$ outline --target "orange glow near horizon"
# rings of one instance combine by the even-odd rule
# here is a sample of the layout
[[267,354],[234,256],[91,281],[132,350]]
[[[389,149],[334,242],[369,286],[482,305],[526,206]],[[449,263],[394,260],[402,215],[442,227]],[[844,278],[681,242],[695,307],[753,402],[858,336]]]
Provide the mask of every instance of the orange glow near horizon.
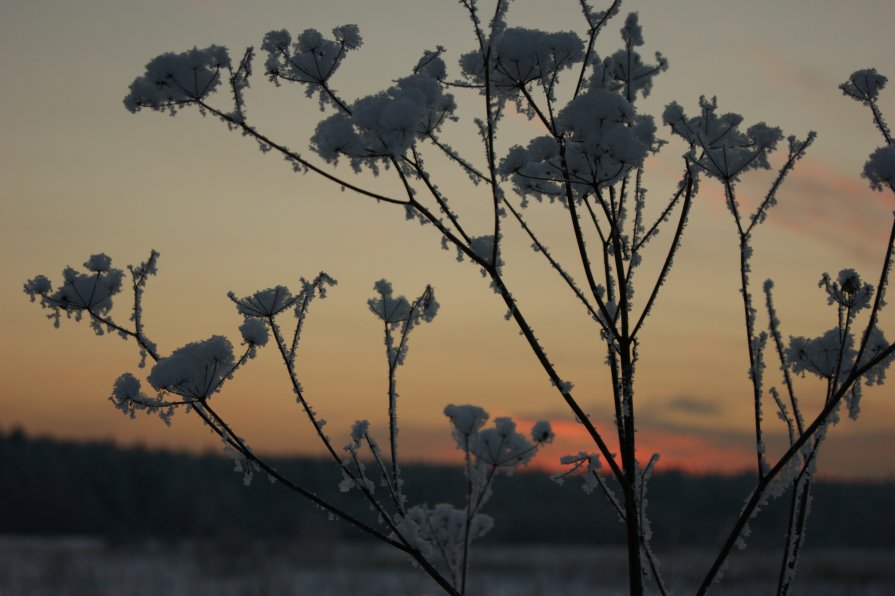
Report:
[[[460,462],[442,411],[448,403],[472,403],[517,421],[524,432],[539,418],[552,420],[557,437],[532,463],[534,469],[557,471],[559,456],[596,449],[582,427],[576,423],[532,351],[476,267],[443,250],[433,226],[406,222],[404,207],[377,203],[312,174],[301,174],[214,119],[186,110],[176,116],[125,110],[120,101],[152,56],[220,43],[237,55],[273,29],[315,27],[323,31],[356,21],[365,40],[337,72],[332,85],[348,101],[377,92],[409,73],[424,49],[442,43],[451,77],[474,40],[463,8],[440,0],[358,2],[347,0],[240,3],[200,2],[0,3],[0,68],[16,77],[0,97],[5,129],[0,142],[3,215],[0,219],[0,329],[0,429],[22,426],[28,434],[195,451],[220,450],[220,441],[194,417],[178,414],[171,429],[154,417],[128,421],[106,401],[114,380],[125,371],[145,380],[134,343],[94,335],[86,324],[64,319],[57,331],[21,291],[24,281],[44,273],[57,285],[65,266],[79,267],[90,255],[104,251],[118,268],[160,251],[159,273],[146,288],[143,319],[161,354],[216,334],[226,335],[239,351],[241,318],[225,293],[243,295],[325,271],[340,281],[326,300],[314,304],[307,320],[298,366],[302,385],[339,449],[355,419],[369,419],[382,445],[387,416],[387,377],[381,325],[366,309],[373,282],[386,277],[399,295],[416,296],[431,282],[442,309],[434,321],[413,331],[407,363],[397,374],[403,461]],[[647,57],[660,50],[671,63],[636,109],[655,118],[659,138],[671,138],[661,122],[664,105],[675,100],[692,116],[700,95],[718,95],[720,111],[742,113],[747,124],[764,121],[800,138],[817,128],[819,138],[786,179],[766,223],[756,229],[751,281],[759,314],[757,333],[767,327],[760,284],[772,277],[784,336],[818,337],[837,322],[817,284],[821,274],[851,267],[876,286],[891,219],[892,196],[870,190],[860,173],[867,156],[883,142],[866,110],[836,88],[854,69],[875,66],[883,73],[895,51],[888,3],[857,10],[843,2],[811,5],[812,27],[804,26],[805,3],[767,3],[629,0],[623,10],[639,11]],[[735,473],[755,468],[754,419],[743,325],[736,232],[719,183],[703,180],[672,268],[639,338],[636,389],[639,460],[660,452],[659,470]],[[501,243],[508,285],[550,360],[613,449],[612,400],[604,346],[588,314],[510,218]],[[259,452],[316,456],[324,452],[296,404],[280,356],[270,344],[213,398],[218,409]],[[318,121],[327,116],[294,85],[267,85],[260,54],[247,99],[252,125],[327,170],[389,196],[406,192],[393,171],[355,176],[347,163],[327,164],[306,147]],[[895,405],[892,388],[868,388],[857,423],[844,419],[831,433],[821,458],[820,473],[838,477],[895,478]],[[493,233],[492,196],[427,143],[420,147],[434,180],[473,236]],[[560,204],[532,201],[524,216],[581,289],[588,287],[567,212]],[[646,219],[653,222],[677,187],[683,148],[673,139],[645,166]],[[582,25],[578,2],[515,1],[508,12],[512,25],[565,31]],[[460,121],[446,125],[443,140],[472,160],[484,161],[472,114],[484,104],[474,92],[457,88]],[[675,221],[644,248],[632,312],[639,315],[662,268]],[[500,153],[538,133],[540,125],[509,109],[497,139]],[[736,186],[746,204],[761,200],[773,175],[761,171]],[[772,451],[785,443],[785,430],[767,397],[763,415]],[[816,379],[796,379],[807,412],[818,412]],[[597,42],[601,56],[620,47],[617,18]],[[769,347],[764,389],[784,386],[775,356]],[[880,111],[895,120],[895,84],[880,96]],[[116,297],[113,319],[127,325],[131,298]],[[895,336],[895,307],[883,311],[880,326],[890,340]],[[507,200],[520,200],[506,183]],[[597,234],[587,240],[596,255]],[[224,90],[213,101],[229,101]]]

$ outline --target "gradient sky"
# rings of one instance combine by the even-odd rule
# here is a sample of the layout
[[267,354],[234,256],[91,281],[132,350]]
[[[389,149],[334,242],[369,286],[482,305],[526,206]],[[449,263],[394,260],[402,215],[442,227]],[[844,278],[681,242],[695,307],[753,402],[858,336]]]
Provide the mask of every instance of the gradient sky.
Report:
[[[6,78],[0,100],[4,126],[0,141],[0,266],[3,270],[0,357],[0,428],[22,425],[28,432],[192,449],[217,449],[215,437],[190,416],[177,415],[170,430],[151,417],[128,422],[105,399],[120,372],[138,372],[135,347],[116,338],[95,338],[86,325],[67,321],[56,331],[21,292],[22,282],[40,272],[58,281],[61,270],[103,250],[120,267],[160,250],[160,275],[150,283],[145,303],[147,331],[164,352],[217,333],[237,341],[239,318],[225,292],[243,295],[325,270],[341,282],[326,301],[315,304],[305,332],[301,368],[303,386],[339,446],[355,418],[367,418],[381,429],[386,417],[386,371],[380,327],[365,305],[374,281],[384,277],[408,297],[432,282],[443,309],[434,323],[415,331],[408,360],[398,379],[404,456],[416,459],[454,458],[443,408],[447,403],[474,403],[527,424],[542,417],[553,420],[560,436],[540,465],[548,465],[563,453],[593,449],[566,411],[513,323],[503,321],[504,307],[475,268],[442,251],[434,230],[405,222],[402,210],[373,203],[311,176],[297,176],[283,160],[192,111],[173,118],[155,113],[129,114],[120,103],[130,83],[156,54],[218,43],[238,54],[272,29],[303,30],[356,22],[366,43],[343,66],[333,85],[347,99],[374,93],[409,71],[424,49],[445,45],[450,68],[473,43],[468,21],[457,3],[438,0],[348,2],[202,0],[157,2],[12,0],[0,3],[0,67]],[[895,6],[885,0],[847,3],[827,1],[644,0],[627,2],[622,11],[639,10],[648,55],[661,50],[671,65],[639,110],[656,115],[673,99],[693,113],[700,95],[717,95],[722,110],[742,113],[748,122],[766,121],[800,137],[815,129],[820,137],[786,184],[768,222],[755,235],[754,284],[773,276],[785,335],[816,336],[833,326],[835,315],[816,286],[821,273],[853,266],[869,280],[877,280],[894,200],[870,190],[859,175],[866,156],[882,142],[866,111],[835,88],[855,69],[873,66],[889,76],[895,44],[891,35]],[[752,465],[752,409],[739,294],[735,229],[715,184],[705,181],[670,278],[643,334],[637,391],[640,456],[661,452],[661,467],[731,471]],[[506,276],[562,376],[574,382],[578,399],[608,435],[611,407],[602,348],[580,305],[566,296],[552,271],[531,252],[519,231],[508,224]],[[263,352],[214,401],[255,449],[281,453],[321,453],[289,392],[288,380],[272,350]],[[866,392],[861,420],[838,425],[823,451],[820,470],[830,477],[895,477],[895,401],[891,387]],[[258,65],[248,111],[257,128],[309,156],[306,139],[321,115],[298,87],[271,88]],[[583,33],[576,5],[519,0],[511,6],[510,24]],[[439,184],[471,223],[486,213],[487,199],[452,168],[432,158]],[[554,251],[573,267],[565,214],[558,206],[534,205],[527,214]],[[654,211],[672,191],[682,147],[673,142],[649,164],[648,185]],[[480,158],[468,111],[446,138],[467,155]],[[501,137],[504,148],[539,133],[537,127],[512,114]],[[759,197],[768,180],[759,174],[739,186],[745,201]],[[785,431],[766,403],[767,432],[778,449]],[[619,18],[601,36],[600,53],[617,49]],[[642,300],[658,266],[656,251],[639,275]],[[806,408],[817,407],[818,383],[799,380]],[[882,109],[895,120],[895,91],[883,91]],[[367,182],[379,190],[399,192],[391,177]],[[895,338],[891,312],[883,311],[883,330]],[[487,234],[491,220],[482,216],[473,234]],[[780,384],[775,362],[769,361],[768,383]],[[480,100],[458,97],[462,106],[474,108]]]

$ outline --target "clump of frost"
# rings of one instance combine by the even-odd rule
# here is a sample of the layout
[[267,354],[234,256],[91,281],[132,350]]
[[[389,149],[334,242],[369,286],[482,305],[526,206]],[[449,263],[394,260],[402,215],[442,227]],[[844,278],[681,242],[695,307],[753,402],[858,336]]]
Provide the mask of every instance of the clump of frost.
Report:
[[640,165],[654,143],[656,128],[650,116],[637,116],[632,105],[618,93],[599,88],[594,88],[570,102],[560,113],[558,119],[558,131],[571,139],[571,150],[566,157],[574,179],[588,182],[590,187],[599,187],[611,184],[619,179],[632,168]]
[[[467,538],[467,514],[465,510],[456,508],[449,504],[441,503],[432,508],[427,505],[419,505],[409,508],[405,516],[399,516],[396,527],[402,538],[415,547],[419,549],[429,558],[436,551],[455,576],[459,577],[463,562],[463,553]],[[469,521],[468,540],[472,541],[482,537],[493,528],[494,522],[490,516],[477,512]]]
[[[890,346],[883,333],[878,327],[874,327],[870,332],[865,349],[860,361],[859,365],[864,366],[874,359]],[[869,385],[882,385],[885,380],[885,371],[895,359],[895,352],[884,358],[872,368],[864,374],[864,378]]]
[[157,414],[166,425],[170,425],[175,408],[160,398],[153,398],[146,395],[142,392],[140,381],[130,373],[123,373],[115,382],[109,399],[117,409],[132,419],[136,419],[136,412],[141,410],[149,414]]
[[353,424],[351,431],[351,437],[355,445],[359,445],[362,439],[368,434],[369,430],[369,422],[366,420],[358,420]]
[[[79,321],[85,311],[96,317],[105,317],[111,312],[113,296],[122,290],[123,270],[111,267],[111,259],[102,252],[91,256],[83,265],[88,272],[80,272],[70,267],[66,267],[63,272],[63,284],[54,293],[52,284],[46,276],[40,274],[24,283],[24,291],[30,298],[32,302],[39,299],[41,307],[51,310],[49,317],[58,328],[62,310]],[[98,334],[103,334],[103,327],[96,318],[91,318],[91,325]]]
[[[854,337],[850,334],[843,337],[839,329],[835,328],[816,338],[791,337],[789,346],[786,351],[787,360],[794,372],[802,374],[809,372],[824,379],[842,381],[848,378],[855,366],[856,351],[854,347]],[[882,331],[875,327],[871,332],[864,352],[857,367],[863,367],[890,346]],[[865,372],[862,378],[869,384],[881,384],[885,378],[885,372],[895,356],[890,355]]]
[[891,133],[876,103],[879,93],[885,86],[888,79],[872,68],[858,70],[852,73],[848,81],[841,84],[840,88],[846,96],[850,97],[871,108],[874,116],[874,122],[889,144],[878,149],[871,154],[864,167],[862,176],[868,179],[872,188],[876,190],[882,190],[886,186],[895,191],[895,143],[892,139]]
[[886,186],[895,191],[895,146],[891,145],[887,145],[876,150],[871,154],[868,160],[865,164],[862,176],[867,179],[870,183],[871,188],[882,191]]
[[471,237],[469,243],[471,251],[480,259],[486,263],[493,265],[499,271],[503,267],[504,263],[499,251],[497,257],[497,263],[493,263],[495,239],[493,235],[484,235],[480,236]]
[[535,423],[531,431],[532,440],[536,443],[552,443],[555,437],[555,434],[552,429],[549,421],[542,420]]
[[231,343],[224,336],[213,336],[207,340],[190,343],[174,351],[170,356],[160,359],[152,369],[147,379],[156,390],[165,390],[191,399],[204,400],[220,388],[223,381],[231,372],[234,366],[234,357]]
[[483,428],[490,415],[482,408],[474,405],[457,405],[451,404],[444,408],[445,415],[451,420],[454,438],[458,447],[474,457],[476,467],[483,470],[511,472],[529,463],[539,448],[553,440],[554,434],[549,423],[545,421],[537,421],[531,430],[530,439],[516,430],[516,423],[508,417],[495,418],[491,427]]
[[153,59],[147,64],[144,74],[136,78],[130,85],[130,91],[124,100],[125,107],[132,112],[136,112],[143,108],[147,108],[158,111],[168,110],[173,114],[182,106],[196,103],[203,100],[217,89],[221,82],[221,69],[228,69],[231,63],[227,49],[216,44],[200,50],[196,48],[182,53],[165,53]]
[[846,378],[856,353],[853,348],[853,338],[850,334],[841,341],[840,332],[838,328],[833,328],[817,338],[791,337],[786,353],[787,359],[794,373],[802,374],[809,372],[825,379],[833,379],[837,377],[837,371],[839,380]]
[[405,296],[394,297],[391,283],[384,279],[377,281],[374,285],[374,289],[380,296],[368,300],[368,305],[371,311],[384,322],[390,325],[396,325],[405,321],[410,317],[411,309],[410,303]]
[[47,296],[52,290],[52,285],[49,279],[43,275],[38,275],[24,283],[24,292],[28,295],[33,303],[39,295],[42,298]]
[[[829,381],[844,382],[855,368],[863,368],[888,348],[889,344],[879,327],[872,328],[866,339],[860,362],[855,362],[858,355],[853,334],[847,331],[857,312],[870,307],[874,289],[871,284],[863,282],[854,269],[842,269],[834,282],[828,273],[824,273],[818,285],[825,290],[829,305],[836,305],[839,310],[840,325],[815,338],[791,337],[786,353],[786,360],[794,373],[811,373]],[[884,380],[886,370],[895,356],[890,355],[874,365],[861,376],[867,384],[881,384]],[[857,401],[860,396],[860,387],[856,384],[853,393],[845,397],[853,417],[857,411]]]
[[512,470],[522,465],[528,464],[536,452],[536,446],[523,435],[516,431],[516,423],[509,418],[501,417],[494,419],[494,426],[479,431],[472,442],[472,452],[479,461],[492,468],[504,470]]
[[358,459],[354,458],[353,463],[356,471],[352,472],[345,468],[342,469],[342,479],[339,485],[340,492],[347,493],[356,488],[362,491],[371,494],[375,493],[376,484],[366,476],[365,471],[366,466]]
[[577,195],[593,193],[620,180],[633,168],[640,166],[655,142],[655,126],[651,117],[637,115],[632,105],[616,91],[603,88],[593,88],[571,101],[557,116],[555,134],[563,137],[562,147],[555,137],[547,136],[538,137],[529,142],[528,147],[513,146],[499,165],[498,174],[511,179],[518,193],[540,199],[544,196],[563,199],[563,183],[567,174]]
[[634,48],[644,45],[642,30],[636,12],[632,12],[627,17],[621,32],[625,46],[603,60],[595,62],[590,84],[591,88],[603,88],[613,91],[619,91],[629,100],[633,102],[639,92],[644,98],[650,94],[655,76],[668,69],[668,60],[659,52],[655,53],[656,64],[648,64]]
[[[534,82],[539,82],[546,88],[552,88],[559,73],[563,70],[571,68],[584,58],[584,44],[575,32],[552,32],[522,28],[506,28],[496,42],[491,58],[489,78],[492,85],[503,98],[515,98],[525,87]],[[471,84],[483,87],[485,83],[484,56],[480,50],[461,55],[460,66],[463,74]]]
[[311,148],[327,162],[336,163],[341,155],[348,157],[354,169],[358,171],[365,165],[377,174],[379,162],[402,156],[418,140],[426,138],[438,132],[445,122],[453,119],[456,106],[453,96],[443,91],[442,83],[431,76],[443,71],[443,61],[435,55],[429,59],[426,67],[409,76],[397,80],[393,86],[376,94],[359,99],[339,113],[321,121],[311,139]]
[[107,254],[102,253],[92,255],[84,265],[87,270],[99,273],[104,273],[110,271],[111,263],[111,259]]
[[857,70],[851,74],[848,81],[842,83],[839,87],[845,95],[866,104],[876,100],[879,93],[885,86],[887,82],[887,77],[878,73],[875,68]]
[[870,283],[863,283],[857,272],[853,269],[844,269],[839,272],[836,282],[832,280],[829,274],[824,273],[818,286],[824,288],[828,295],[828,301],[830,305],[837,304],[846,309],[853,315],[863,309],[869,307],[874,288]]
[[[248,454],[233,447],[230,443],[224,440],[224,452],[232,458],[234,463],[234,471],[243,475],[243,482],[244,486],[250,486],[255,473],[261,471],[261,468],[255,460],[249,458]],[[241,444],[247,447],[244,440],[240,439]]]
[[483,408],[473,405],[458,405],[450,404],[444,408],[444,414],[450,419],[453,426],[453,433],[458,445],[461,449],[468,444],[469,437],[476,433],[488,420],[489,415]]
[[779,128],[769,126],[762,122],[751,126],[744,132],[739,129],[743,119],[741,115],[733,113],[718,114],[717,98],[708,99],[703,96],[700,100],[700,114],[691,118],[687,117],[682,107],[674,101],[669,104],[663,114],[663,121],[673,132],[689,143],[690,147],[688,158],[710,176],[732,183],[744,172],[754,169],[770,169],[768,154],[775,150],[783,135]]
[[338,102],[328,88],[329,81],[340,66],[348,52],[360,48],[363,43],[358,27],[352,24],[347,24],[332,29],[333,39],[326,39],[318,30],[310,28],[305,30],[293,41],[291,34],[287,30],[270,31],[265,36],[261,47],[267,54],[265,65],[266,73],[269,79],[277,85],[282,80],[306,85],[306,96],[311,97],[317,92],[322,108],[323,103],[331,103],[338,106]]
[[[268,342],[269,336],[267,328],[264,322],[258,318],[251,318],[247,317],[244,322],[239,328],[243,341],[252,348],[265,346]],[[249,354],[254,355],[254,348]]]
[[295,304],[296,299],[285,286],[277,286],[269,289],[257,291],[253,295],[238,299],[233,292],[228,292],[228,297],[236,304],[238,312],[247,317],[271,318],[277,315]]
[[[438,313],[440,306],[434,295],[434,290],[428,286],[422,295],[412,303],[404,296],[394,296],[392,284],[383,278],[374,284],[374,289],[378,296],[368,299],[368,304],[370,311],[386,324],[393,328],[403,327],[405,335],[422,322],[431,322]],[[403,353],[399,359],[400,364],[403,360]]]
[[568,470],[562,472],[558,472],[552,475],[551,479],[558,484],[562,485],[568,477],[579,477],[583,480],[582,488],[586,494],[590,494],[599,486],[603,483],[599,472],[601,468],[601,463],[599,455],[582,451],[576,454],[560,456],[560,464],[564,466],[571,466]]

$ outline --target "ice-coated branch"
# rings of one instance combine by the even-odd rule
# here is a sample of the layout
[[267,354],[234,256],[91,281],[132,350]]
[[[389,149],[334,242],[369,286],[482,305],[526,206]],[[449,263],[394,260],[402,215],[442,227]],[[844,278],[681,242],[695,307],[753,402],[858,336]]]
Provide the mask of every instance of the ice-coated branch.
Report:
[[459,534],[455,549],[456,556],[444,555],[446,563],[456,568],[461,593],[465,593],[465,589],[470,546],[473,539],[481,534],[482,507],[491,495],[492,480],[499,471],[509,473],[528,463],[540,447],[552,441],[554,436],[549,423],[545,421],[536,422],[531,431],[531,441],[516,431],[516,424],[510,418],[496,418],[492,427],[483,428],[488,418],[488,413],[478,406],[449,404],[444,411],[453,424],[453,435],[457,445],[464,453],[466,485],[466,505],[463,511],[456,514],[460,524],[455,532]]
[[651,533],[650,522],[646,516],[647,500],[647,484],[660,457],[658,453],[654,453],[647,464],[640,473],[637,490],[640,538],[640,545],[650,567],[650,573],[661,595],[667,596],[667,591],[660,573],[658,563],[650,545]]
[[874,299],[867,325],[864,331],[858,352],[855,360],[856,364],[861,363],[868,345],[877,327],[878,317],[880,309],[885,305],[884,294],[888,287],[889,279],[889,273],[892,263],[893,249],[895,249],[895,213],[893,213],[893,221],[884,258],[880,279]]
[[[405,296],[393,297],[392,285],[384,279],[377,282],[373,287],[379,296],[368,300],[369,309],[383,322],[387,361],[388,379],[389,442],[391,453],[391,482],[400,501],[404,501],[398,456],[397,387],[397,368],[404,364],[408,348],[409,334],[419,323],[432,321],[440,308],[431,286],[427,286],[421,295],[411,303]],[[393,335],[398,332],[397,345]]]
[[[693,177],[689,167],[685,167],[683,177],[677,186],[677,190],[663,210],[649,229],[644,232],[642,225],[635,225],[634,235],[632,242],[632,253],[636,253],[653,238],[658,235],[660,225],[668,220],[671,212],[677,204],[687,187],[687,182]],[[638,214],[642,212],[642,208],[638,208]]]
[[[253,355],[256,347],[267,342],[259,340],[259,330],[250,325],[243,325],[242,331],[247,347],[243,355],[234,363],[229,342],[220,337],[187,345],[166,357],[159,357],[153,344],[142,333],[116,325],[106,315],[111,309],[111,296],[121,287],[104,278],[111,272],[109,257],[95,254],[85,265],[93,274],[79,274],[71,269],[66,270],[66,284],[54,294],[48,279],[40,275],[26,283],[25,289],[35,300],[39,295],[43,308],[87,314],[94,323],[115,331],[124,337],[133,337],[156,363],[149,376],[150,382],[159,388],[172,390],[189,398],[179,402],[165,401],[159,398],[148,398],[140,393],[139,382],[131,375],[122,375],[116,383],[111,399],[118,409],[141,406],[151,411],[161,410],[162,419],[167,421],[174,406],[185,405],[246,462],[269,474],[273,479],[365,532],[407,553],[450,594],[459,594],[418,549],[402,537],[386,513],[379,507],[380,515],[399,539],[393,539],[342,510],[285,477],[255,454],[224,419],[210,405],[208,397],[219,390],[223,381],[230,376]],[[297,300],[278,288],[241,300],[234,300],[244,314],[270,318],[294,304]],[[135,304],[132,319],[136,321],[141,308],[141,295],[147,276],[156,273],[157,254],[153,251],[149,260],[135,267],[129,267],[134,279]],[[288,361],[286,345],[280,336],[276,339],[284,358]],[[368,499],[374,507],[379,504],[367,493]],[[113,273],[112,282],[119,276]],[[247,469],[247,479],[252,471]],[[272,325],[276,335],[277,327]]]
[[[402,515],[406,515],[405,499],[389,474],[381,455],[378,445],[368,432],[368,424],[365,420],[356,422],[351,435],[356,435],[360,434],[361,438],[366,441],[369,448],[370,453],[373,457],[379,471],[397,511]],[[362,425],[363,432],[361,434],[357,425]]]
[[866,360],[864,364],[855,366],[836,392],[805,430],[759,481],[750,496],[727,538],[718,553],[697,592],[700,596],[706,594],[733,548],[746,524],[765,497],[765,493],[770,485],[800,452],[807,442],[826,425],[838,409],[844,396],[863,375],[895,354],[895,343],[881,350],[874,356]]
[[397,199],[364,189],[326,171],[310,162],[297,153],[274,141],[243,121],[239,121],[230,114],[226,114],[203,101],[194,102],[207,111],[233,127],[240,130],[246,135],[256,140],[262,148],[275,149],[297,166],[313,172],[337,184],[342,188],[348,189],[360,194],[383,202],[400,205],[408,205],[407,201]]
[[[412,150],[414,159],[410,163],[417,175],[422,181],[441,209],[444,214],[449,218],[455,229],[463,238],[468,245],[471,241],[471,238],[460,223],[458,215],[449,207],[447,200],[433,183],[428,173],[423,166],[423,162],[414,144]],[[435,143],[440,147],[444,147],[445,151],[449,152],[450,150],[439,143],[432,137]],[[458,163],[465,164],[465,162],[459,161]]]
[[795,577],[796,566],[798,562],[800,551],[805,539],[805,527],[810,504],[813,479],[809,477],[804,479],[800,478],[794,482],[794,488],[791,500],[783,555],[777,585],[777,596],[784,596],[789,594]]
[[885,76],[878,73],[874,68],[857,70],[851,74],[848,81],[842,83],[839,87],[845,95],[862,103],[871,109],[875,124],[889,146],[895,145],[890,131],[878,107],[877,101],[879,92],[884,88],[888,80]]
[[816,132],[810,131],[805,141],[800,141],[793,136],[789,137],[789,154],[786,162],[781,168],[763,200],[751,217],[749,226],[745,231],[746,236],[750,234],[755,226],[764,222],[767,216],[767,211],[777,203],[776,193],[786,176],[793,168],[798,160],[802,158],[807,150],[817,137]]
[[609,20],[618,13],[621,4],[621,0],[614,0],[610,7],[606,10],[595,14],[585,0],[579,0],[580,5],[584,16],[588,22],[589,27],[588,38],[588,43],[584,55],[573,97],[577,97],[581,90],[584,82],[587,69],[594,52],[594,48],[597,37],[601,30]]
[[548,248],[540,241],[533,231],[522,217],[520,212],[508,201],[505,204],[507,209],[514,217],[532,241],[534,250],[544,256],[548,261],[552,268],[558,273],[569,288],[582,303],[585,307],[592,318],[602,325],[602,321],[597,312],[577,285],[574,280],[551,255]]
[[[769,323],[769,331],[774,342],[784,379],[799,434],[804,433],[804,424],[802,414],[795,393],[790,372],[790,366],[785,355],[782,339],[779,328],[780,322],[774,305],[772,295],[773,283],[770,279],[765,282],[764,287]],[[788,424],[791,424],[785,416],[785,408],[780,407]],[[772,390],[772,395],[777,399],[777,392]]]
[[442,142],[434,135],[429,135],[429,140],[449,158],[454,162],[461,166],[469,175],[472,180],[476,183],[483,182],[490,184],[491,180],[478,169],[466,160],[458,153],[450,147]]
[[[660,287],[664,284],[673,262],[673,258],[680,245],[683,232],[686,225],[696,185],[696,179],[688,163],[686,180],[682,181],[680,190],[683,190],[683,203],[674,236],[660,273],[644,308],[631,333],[631,337],[636,337],[646,318],[650,313],[659,291]],[[644,242],[652,234],[648,233],[644,238]],[[673,198],[672,203],[678,199]],[[675,197],[680,196],[676,193]]]
[[[496,126],[494,108],[492,101],[491,72],[490,64],[493,45],[493,32],[489,39],[488,45],[483,57],[484,71],[484,91],[486,126],[485,150],[488,167],[488,173],[493,204],[493,240],[490,261],[493,266],[497,267],[499,262],[499,250],[501,237],[500,232],[501,209],[500,209],[502,194],[497,182],[495,161],[495,142]],[[465,591],[465,561],[461,585],[461,591]],[[501,4],[505,0],[497,0],[497,6],[495,10],[499,10]],[[497,14],[493,22],[497,22]]]
[[477,0],[459,0],[460,4],[466,9],[473,25],[475,35],[477,39],[480,51],[484,51],[485,43],[485,37],[481,27],[481,22],[478,13]]
[[[761,397],[762,399],[761,374],[765,366],[762,358],[763,350],[759,349],[755,332],[755,321],[756,311],[753,305],[752,296],[749,286],[749,276],[750,268],[749,259],[752,253],[752,249],[749,243],[749,237],[741,235],[739,246],[740,266],[740,291],[742,296],[745,328],[749,360],[749,367],[748,374],[753,390],[754,420],[755,429],[757,464],[757,473],[760,479],[764,474],[766,467],[764,456],[764,445],[762,434]],[[735,205],[735,199],[731,191],[730,198],[731,204]],[[730,189],[729,184],[725,187]]]
[[[571,183],[567,182],[564,189],[576,245],[578,250],[580,261],[592,295],[597,304],[611,337],[619,337],[619,332],[615,323],[615,313],[610,313],[602,299],[602,294],[594,276],[590,258],[587,249],[577,210],[575,205],[576,201],[573,192]],[[565,162],[565,152],[561,151],[564,171],[568,168]]]
[[[211,429],[249,461],[257,465],[260,469],[291,490],[310,500],[323,509],[372,536],[406,553],[449,594],[456,596],[461,595],[454,587],[415,546],[411,545],[404,536],[399,533],[386,513],[380,510],[382,518],[398,538],[392,538],[360,520],[285,477],[246,447],[242,442],[234,439],[235,435],[227,426],[222,428],[217,425],[224,422],[207,404],[203,404],[204,410],[193,409]],[[379,503],[373,500],[374,505]]]

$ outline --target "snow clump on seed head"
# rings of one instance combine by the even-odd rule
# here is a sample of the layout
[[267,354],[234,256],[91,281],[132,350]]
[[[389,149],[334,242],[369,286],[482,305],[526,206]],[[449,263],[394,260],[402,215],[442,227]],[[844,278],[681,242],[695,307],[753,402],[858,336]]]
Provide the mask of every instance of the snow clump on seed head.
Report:
[[148,377],[149,382],[157,391],[166,390],[191,399],[205,399],[219,389],[224,379],[230,372],[234,365],[234,357],[231,343],[224,336],[213,336],[207,340],[190,343],[174,351],[170,356],[160,359],[152,369]]
[[132,112],[136,112],[143,108],[159,111],[169,110],[173,115],[178,108],[200,101],[215,91],[221,83],[221,69],[227,70],[231,64],[227,49],[221,46],[213,45],[201,50],[197,48],[181,53],[165,53],[153,59],[147,64],[144,74],[134,80],[130,86],[130,91],[124,100],[125,107]]

